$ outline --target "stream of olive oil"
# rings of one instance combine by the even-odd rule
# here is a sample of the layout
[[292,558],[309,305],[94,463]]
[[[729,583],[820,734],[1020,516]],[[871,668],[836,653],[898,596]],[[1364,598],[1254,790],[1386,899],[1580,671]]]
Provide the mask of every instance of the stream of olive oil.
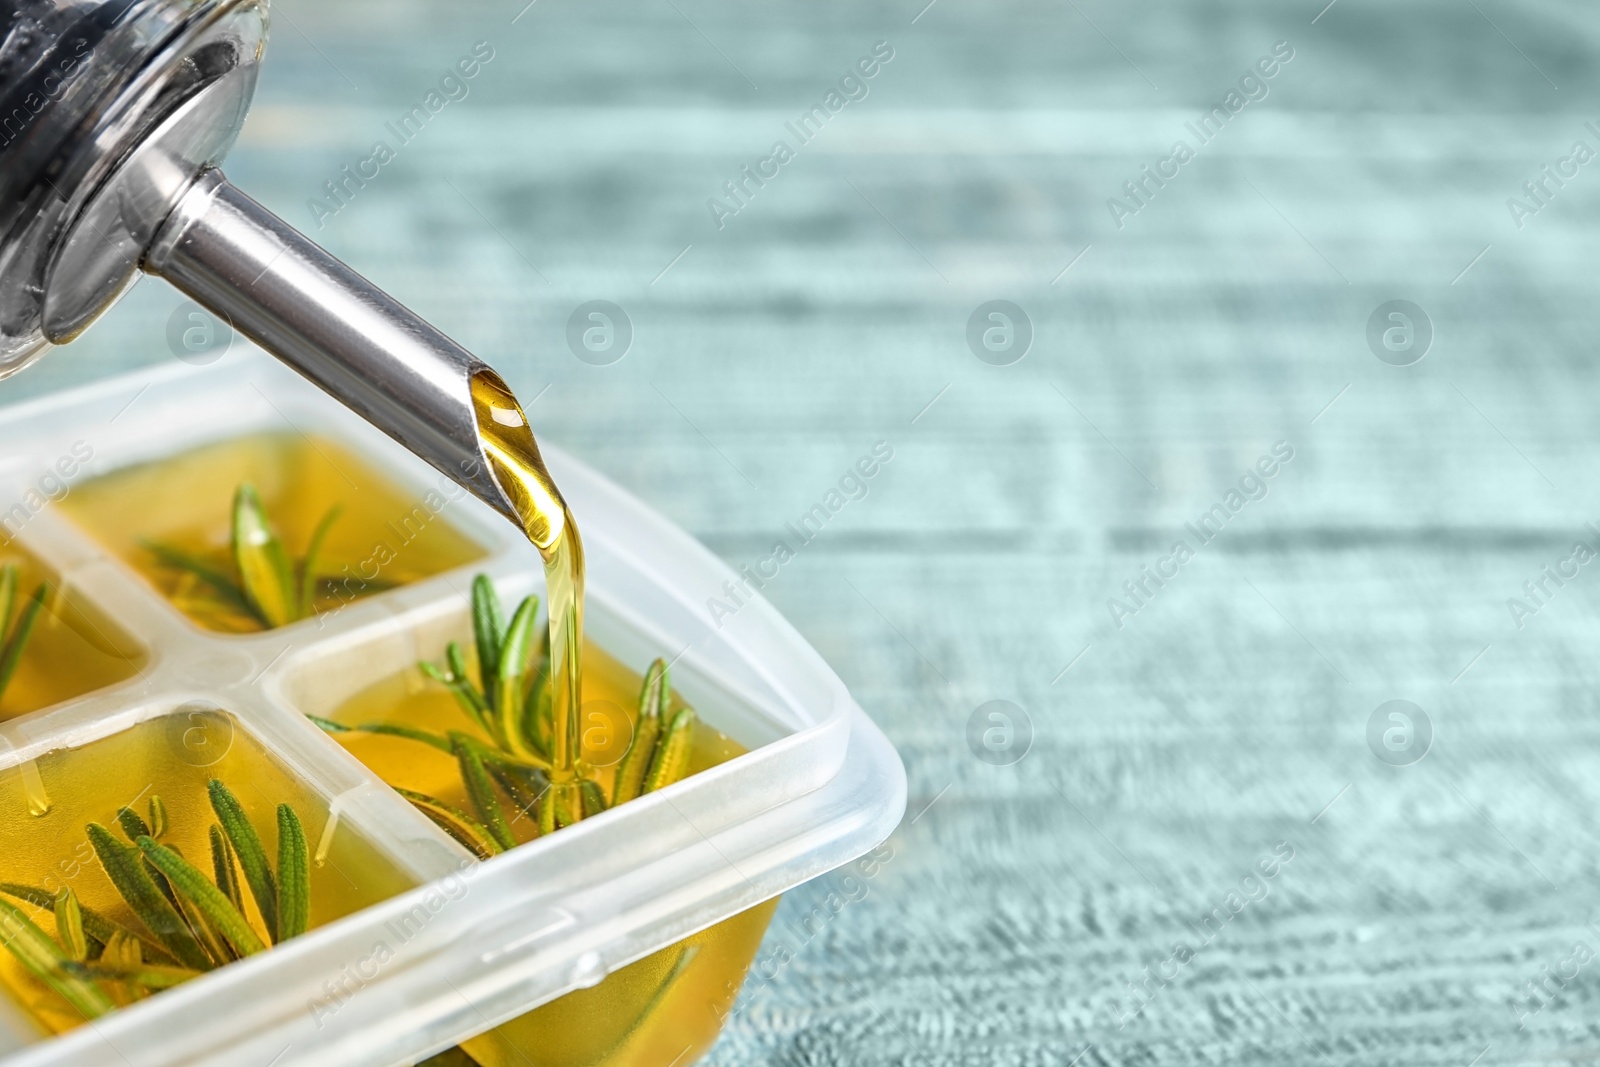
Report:
[[[581,540],[573,517],[545,466],[527,420],[513,394],[493,371],[483,370],[473,376],[471,387],[478,432],[494,478],[514,508],[524,533],[542,556],[546,579],[552,703],[551,788],[559,823],[575,821],[581,814],[577,767],[582,701],[582,626],[584,583],[584,558]],[[513,748],[522,756],[533,755],[516,731],[510,731]]]

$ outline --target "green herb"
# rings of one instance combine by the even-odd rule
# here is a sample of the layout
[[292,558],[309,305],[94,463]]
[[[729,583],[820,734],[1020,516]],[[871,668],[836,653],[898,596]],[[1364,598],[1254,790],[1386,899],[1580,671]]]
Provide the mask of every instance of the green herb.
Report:
[[[551,760],[552,702],[549,690],[549,629],[537,627],[538,598],[527,596],[507,620],[489,577],[478,574],[472,583],[472,622],[475,651],[474,675],[458,642],[446,644],[443,664],[421,662],[418,669],[450,692],[470,722],[489,738],[488,743],[458,730],[442,735],[398,723],[378,721],[352,725],[308,715],[317,726],[332,734],[363,733],[393,736],[423,743],[454,757],[472,813],[461,812],[430,796],[396,786],[421,812],[482,859],[515,846],[513,827],[523,824],[529,837],[549,833],[678,781],[688,771],[696,722],[693,710],[681,707],[669,720],[671,689],[668,664],[657,658],[645,673],[633,737],[617,769],[611,796],[602,785],[599,770],[580,761],[569,767],[554,767]],[[508,820],[505,802],[517,813]]]
[[49,583],[41,582],[20,609],[13,616],[20,580],[18,564],[12,563],[0,567],[0,696],[4,693],[15,674],[43,607],[49,591]]
[[393,787],[444,831],[481,859],[489,859],[503,850],[484,826],[464,813],[428,795],[399,787]]
[[75,894],[69,887],[64,887],[56,896],[54,911],[57,927],[57,936],[71,959],[82,962],[88,955],[88,942],[84,931],[82,911]]
[[145,547],[165,566],[187,573],[211,590],[227,607],[247,616],[266,630],[282,626],[313,616],[317,590],[324,579],[317,575],[316,567],[324,540],[341,510],[336,506],[328,510],[316,526],[299,561],[293,560],[270,520],[258,493],[251,483],[242,483],[236,490],[231,509],[231,531],[227,561],[223,565],[158,542],[145,542]]
[[636,798],[642,791],[645,778],[654,755],[670,693],[667,665],[659,658],[647,670],[642,688],[634,741],[619,765],[614,790],[614,803],[619,804]]
[[139,920],[154,937],[184,965],[196,969],[210,969],[211,961],[173,905],[157,886],[143,863],[137,850],[123,845],[104,827],[97,823],[90,823],[87,828],[89,840],[113,884]]
[[7,901],[0,899],[0,932],[4,935],[6,948],[30,971],[46,983],[88,1019],[98,1018],[114,1009],[116,1005],[109,995],[93,982],[72,974],[68,967],[76,962],[19,908]]
[[146,836],[138,839],[137,846],[168,879],[176,892],[189,901],[217,928],[240,955],[250,955],[264,950],[266,946],[218,887],[173,850]]
[[277,905],[278,919],[276,941],[281,942],[305,932],[309,921],[309,852],[306,837],[299,818],[288,804],[280,804],[277,809],[279,836],[278,898]]
[[647,793],[658,790],[682,778],[687,768],[691,752],[693,731],[696,718],[694,711],[689,708],[683,708],[675,716],[658,745],[642,790]]
[[[278,805],[278,865],[275,873],[236,797],[218,779],[208,782],[209,797],[220,822],[208,828],[211,864],[209,875],[188,862],[176,847],[156,840],[168,831],[168,810],[158,796],[150,798],[148,822],[130,807],[117,810],[117,823],[133,844],[124,844],[98,822],[85,827],[90,844],[124,903],[152,937],[148,940],[83,906],[70,887],[56,893],[25,885],[0,882],[0,938],[9,952],[87,1018],[93,1019],[119,1006],[179,984],[305,931],[309,924],[309,848],[299,816],[288,804]],[[53,915],[56,935],[47,935],[23,910],[6,897]],[[267,931],[264,937],[244,914],[243,885],[248,885]]]
[[208,784],[211,803],[220,823],[220,827],[238,860],[265,927],[272,934],[278,929],[276,908],[277,894],[274,877],[259,838],[237,799],[220,780],[212,779]]

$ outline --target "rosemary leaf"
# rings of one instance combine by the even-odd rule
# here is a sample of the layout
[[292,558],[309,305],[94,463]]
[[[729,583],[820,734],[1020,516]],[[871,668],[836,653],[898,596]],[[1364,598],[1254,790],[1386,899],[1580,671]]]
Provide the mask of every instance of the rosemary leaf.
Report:
[[274,876],[259,838],[237,799],[219,779],[211,779],[208,784],[211,803],[222,829],[234,851],[266,929],[273,932],[277,929],[276,888]]
[[76,895],[70,887],[63,887],[56,896],[54,905],[57,939],[69,957],[75,961],[84,961],[88,955],[88,944],[84,929],[82,911]]
[[422,665],[425,673],[448,687],[469,718],[500,743],[499,724],[491,710],[490,699],[474,686],[467,674],[463,655],[459,643],[451,642],[446,647],[446,660],[448,672],[442,672],[432,664]]
[[209,840],[213,864],[214,881],[233,906],[242,913],[244,908],[242,893],[236,861],[232,847],[220,826],[213,824],[209,829]]
[[472,600],[474,635],[480,670],[479,677],[486,681],[496,677],[500,650],[504,639],[506,627],[500,602],[488,575],[479,574],[474,579],[472,586]]
[[657,658],[648,668],[642,684],[633,739],[619,766],[613,789],[613,807],[640,796],[661,731],[662,719],[670,699],[669,667],[662,658]]
[[463,682],[468,681],[468,677],[464,657],[459,643],[452,641],[446,644],[445,656],[450,675],[452,681]]
[[552,787],[551,794],[553,801],[554,817],[558,826],[563,827],[574,825],[583,819],[585,814],[580,785],[577,781],[569,781]]
[[299,618],[310,618],[314,613],[314,604],[317,587],[315,568],[322,544],[329,530],[341,512],[340,506],[334,504],[319,522],[312,535],[300,566],[299,594],[297,614]]
[[180,967],[149,964],[138,964],[130,965],[97,961],[91,964],[72,964],[67,967],[68,971],[89,980],[99,980],[131,982],[151,990],[168,989],[200,976],[202,972]]
[[[211,960],[213,967],[220,967],[238,958],[238,953],[233,950],[216,926],[194,902],[180,893],[173,892],[172,897],[174,905]],[[159,871],[146,855],[145,860],[152,871]],[[164,874],[160,876],[161,884],[170,885]]]
[[465,734],[459,734],[472,747],[486,764],[494,764],[523,773],[533,773],[544,774],[550,770],[550,763],[540,755],[530,755],[526,758],[516,757]]
[[557,789],[553,784],[544,791],[539,800],[537,808],[539,832],[541,836],[552,833],[557,829],[556,806]]
[[[146,942],[142,942],[133,932],[106,918],[80,902],[79,909],[86,937],[103,945],[109,945],[116,937],[131,939],[142,944],[144,952],[152,958],[164,963],[176,962],[162,950]],[[0,883],[0,893],[25,902],[44,910],[54,910],[55,896],[46,889],[11,883]]]
[[93,982],[71,974],[66,966],[75,962],[19,908],[0,898],[0,932],[4,937],[4,945],[22,965],[46,983],[89,1020],[110,1013],[116,1006],[109,996]]
[[643,680],[639,702],[639,715],[642,719],[647,716],[664,720],[669,707],[671,691],[670,684],[670,668],[663,658],[658,657],[649,666]]
[[[147,875],[156,887],[176,911],[183,912],[176,894],[163,874],[145,858],[140,859]],[[133,837],[132,841],[137,842],[137,837]]]
[[[100,957],[94,961],[95,965],[125,969],[134,969],[143,965],[145,942],[118,932],[106,945]],[[119,1006],[123,1006],[145,995],[145,990],[131,982],[114,981],[108,983],[108,991]]]
[[461,776],[470,799],[480,821],[500,848],[505,851],[515,847],[516,841],[510,830],[498,797],[481,758],[469,743],[470,739],[458,733],[452,733],[451,737]]
[[459,843],[484,861],[503,851],[485,827],[464,813],[428,795],[395,786],[398,792]]
[[512,821],[513,825],[524,818],[536,819],[535,810],[539,797],[548,786],[548,782],[538,783],[530,779],[536,772],[524,771],[501,762],[485,759],[484,765],[491,777],[510,798],[517,809],[519,815]]
[[107,943],[100,962],[104,962],[107,966],[128,967],[135,967],[144,963],[144,952],[148,942],[119,930]]
[[19,581],[20,570],[16,563],[9,563],[0,568],[0,629],[8,625],[14,608]]
[[604,795],[598,783],[590,779],[585,778],[580,781],[580,792],[584,818],[591,817],[605,811],[607,807]]
[[295,621],[297,597],[288,556],[281,541],[271,527],[258,494],[250,483],[242,483],[236,491],[233,507],[232,548],[243,592],[257,618],[269,629]]
[[90,843],[112,882],[139,920],[183,965],[202,970],[209,968],[211,961],[174,907],[158,888],[143,864],[138,850],[120,844],[106,828],[97,823],[90,823],[87,828]]
[[656,754],[644,784],[643,792],[648,793],[666,787],[682,778],[687,769],[692,748],[693,734],[696,716],[691,708],[682,708],[674,717],[657,747]]
[[158,839],[165,835],[168,825],[168,815],[166,807],[159,795],[152,795],[147,803],[150,815],[150,836]]
[[613,788],[613,806],[638,798],[643,788],[644,781],[660,735],[662,721],[657,717],[640,717],[635,727],[633,740],[618,769]]
[[497,736],[513,754],[522,757],[536,753],[536,747],[522,715],[528,683],[529,664],[536,646],[535,627],[538,599],[530,595],[521,602],[507,628],[504,641],[500,649],[490,702],[501,728]]
[[201,873],[170,848],[159,844],[149,837],[141,837],[137,846],[167,878],[177,892],[194,904],[239,954],[248,956],[265,950],[265,946],[248,923],[222,892]]
[[153,836],[150,828],[142,817],[130,807],[123,807],[115,814],[121,828],[130,841],[136,841],[141,836]]
[[530,739],[536,752],[547,761],[550,756],[553,733],[553,695],[549,685],[547,646],[539,667],[534,673],[529,687],[524,714],[524,732]]
[[278,890],[278,923],[275,942],[280,943],[305,932],[308,926],[310,901],[309,878],[309,850],[303,827],[297,815],[289,804],[280,804],[277,809],[279,837]]
[[350,725],[308,714],[307,718],[323,730],[331,734],[358,732],[399,737],[427,744],[448,754],[454,754],[451,743],[439,735],[400,724],[378,722]]
[[231,607],[242,613],[260,621],[248,598],[235,580],[228,574],[212,566],[202,558],[158,542],[142,541],[142,546],[151,553],[164,565],[191,575],[207,586]]
[[3,646],[0,650],[0,695],[6,689],[18,667],[24,650],[30,638],[49,591],[48,583],[42,582],[36,588],[9,631]]

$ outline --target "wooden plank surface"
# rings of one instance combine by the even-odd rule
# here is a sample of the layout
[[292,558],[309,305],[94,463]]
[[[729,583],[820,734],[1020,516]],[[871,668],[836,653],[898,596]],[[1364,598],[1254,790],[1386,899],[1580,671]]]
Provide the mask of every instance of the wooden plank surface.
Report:
[[[1506,1064],[1600,1059],[1594,954],[1600,785],[1594,565],[1545,595],[1520,627],[1506,603],[1600,524],[1593,275],[1600,164],[1581,167],[1519,229],[1506,200],[1595,134],[1595,10],[1574,2],[1223,4],[716,2],[711,0],[281,3],[256,110],[228,170],[241,185],[503,369],[545,434],[598,466],[736,563],[753,562],[880,440],[894,457],[765,590],[835,667],[901,750],[912,781],[909,816],[871,877],[835,875],[788,897],[761,959],[773,978],[748,991],[711,1064]],[[7,399],[169,356],[162,336],[177,296],[148,283],[77,345],[2,388]],[[495,58],[320,229],[309,203],[481,39]],[[964,336],[973,309],[992,298],[1020,304],[1036,335],[1026,359],[1002,368],[976,359]],[[594,298],[624,307],[635,337],[620,363],[592,367],[567,349],[568,315]],[[1368,316],[1397,297],[1422,306],[1436,335],[1421,363],[1392,367],[1368,348]],[[1411,767],[1381,763],[1368,743],[1368,718],[1392,698],[1415,702],[1434,732],[1431,752]],[[1032,749],[1008,767],[981,762],[966,739],[975,708],[1001,698],[1026,710]],[[895,55],[809,144],[786,129],[881,40]],[[1294,54],[1209,144],[1187,129],[1282,40]],[[1279,443],[1294,453],[1208,544],[1185,531]],[[782,138],[795,155],[719,230],[705,202]],[[1195,155],[1119,227],[1105,203],[1182,138]],[[1136,613],[1116,620],[1106,604],[1184,538],[1196,552]]]

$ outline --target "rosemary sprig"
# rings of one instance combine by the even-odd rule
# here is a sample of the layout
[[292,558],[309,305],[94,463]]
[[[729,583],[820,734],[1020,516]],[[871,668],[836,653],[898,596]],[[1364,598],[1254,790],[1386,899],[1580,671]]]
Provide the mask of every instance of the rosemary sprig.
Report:
[[315,598],[321,580],[315,571],[324,540],[341,510],[337,505],[329,509],[315,527],[302,557],[295,562],[277,533],[254,486],[247,482],[237,487],[231,509],[231,529],[227,562],[222,565],[157,541],[143,543],[162,565],[187,573],[212,591],[226,606],[249,617],[264,629],[271,629],[310,617],[315,613]]
[[[152,940],[142,937],[82,905],[71,887],[55,893],[36,887],[0,882],[0,941],[27,968],[87,1018],[95,1018],[132,1001],[176,985],[305,931],[309,924],[309,849],[299,815],[287,804],[278,805],[278,865],[275,873],[236,797],[218,779],[208,782],[208,794],[220,822],[209,827],[211,874],[189,863],[174,846],[158,840],[168,831],[168,810],[158,796],[150,799],[147,819],[129,806],[116,811],[116,823],[133,844],[123,844],[105,826],[90,822],[85,832],[110,881]],[[46,933],[8,897],[54,917],[55,937]],[[243,885],[248,885],[266,929],[265,937],[245,916]]]
[[[680,780],[688,770],[697,718],[691,708],[681,708],[669,718],[671,691],[668,664],[657,658],[645,673],[633,738],[617,769],[609,796],[598,767],[552,767],[550,748],[552,704],[548,686],[549,630],[537,627],[538,598],[527,596],[507,620],[491,581],[479,574],[471,584],[475,677],[458,642],[447,643],[443,663],[419,662],[422,674],[445,687],[488,742],[461,731],[434,732],[384,720],[350,725],[311,715],[310,720],[330,734],[366,733],[392,736],[425,744],[453,757],[472,813],[457,810],[433,797],[390,784],[461,844],[485,860],[516,845],[515,826],[524,826],[532,837],[548,833]],[[506,801],[517,814],[508,819]]]

